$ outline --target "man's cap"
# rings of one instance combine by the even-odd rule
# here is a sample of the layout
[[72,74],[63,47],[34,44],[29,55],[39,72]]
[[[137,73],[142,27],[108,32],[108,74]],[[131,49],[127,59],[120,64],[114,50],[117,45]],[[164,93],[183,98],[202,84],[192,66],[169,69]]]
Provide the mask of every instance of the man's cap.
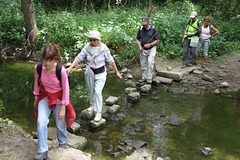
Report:
[[146,16],[142,18],[141,25],[145,25],[149,22],[149,18]]
[[194,12],[191,12],[190,18],[195,18],[197,16],[197,12],[196,11],[192,11]]
[[89,34],[90,35],[86,38],[89,38],[101,40],[100,36],[101,38],[101,36],[99,32],[97,31],[90,31]]

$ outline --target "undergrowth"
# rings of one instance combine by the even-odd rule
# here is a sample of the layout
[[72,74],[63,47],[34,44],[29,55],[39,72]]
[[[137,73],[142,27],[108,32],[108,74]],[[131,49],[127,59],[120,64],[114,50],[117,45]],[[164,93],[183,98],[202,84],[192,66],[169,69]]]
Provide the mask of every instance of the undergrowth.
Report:
[[[34,9],[36,21],[40,34],[37,40],[37,45],[40,49],[47,44],[54,42],[60,46],[62,54],[62,59],[66,61],[71,60],[78,54],[86,43],[88,43],[87,35],[90,30],[98,30],[102,36],[102,42],[106,44],[110,49],[113,56],[118,66],[122,68],[139,61],[139,49],[136,43],[136,35],[138,30],[141,26],[140,22],[142,17],[147,15],[147,9],[131,8],[125,8],[121,10],[99,11],[97,12],[93,10],[91,12],[64,11],[46,11],[41,3],[34,3]],[[154,25],[158,30],[160,38],[160,42],[157,46],[157,55],[169,58],[173,58],[182,56],[182,41],[183,31],[188,21],[191,11],[196,10],[199,14],[199,19],[202,20],[206,16],[199,6],[193,4],[188,1],[173,3],[169,1],[160,6],[157,6],[157,10],[150,18],[150,24]],[[22,47],[25,41],[25,33],[24,20],[20,4],[16,0],[9,4],[0,6],[1,10],[0,35],[0,43],[11,43],[17,48]],[[228,21],[223,21],[217,17],[213,17],[211,22],[220,32],[220,34],[212,38],[209,50],[209,57],[221,56],[240,49],[239,44],[240,39],[237,33],[240,33],[239,25],[240,18],[239,16],[230,18]],[[200,49],[199,54],[201,55],[204,50]]]

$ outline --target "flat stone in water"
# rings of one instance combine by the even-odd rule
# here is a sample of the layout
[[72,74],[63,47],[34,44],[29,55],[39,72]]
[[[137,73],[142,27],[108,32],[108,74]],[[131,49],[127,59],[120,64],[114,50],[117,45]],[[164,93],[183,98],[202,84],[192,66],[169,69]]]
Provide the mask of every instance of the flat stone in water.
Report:
[[123,140],[125,144],[128,144],[126,145],[136,148],[134,149],[138,149],[148,144],[146,143],[148,142],[136,140],[125,139]]

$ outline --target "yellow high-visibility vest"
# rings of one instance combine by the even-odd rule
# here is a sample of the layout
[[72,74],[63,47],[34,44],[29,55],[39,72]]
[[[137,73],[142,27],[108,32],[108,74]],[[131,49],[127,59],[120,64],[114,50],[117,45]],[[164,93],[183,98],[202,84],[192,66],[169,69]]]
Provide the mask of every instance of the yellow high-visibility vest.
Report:
[[197,35],[198,32],[197,29],[196,29],[192,26],[197,25],[198,25],[198,21],[200,20],[196,19],[193,23],[192,20],[193,19],[191,19],[186,28],[185,35],[184,33],[184,38],[188,37],[188,39],[191,39],[192,36]]

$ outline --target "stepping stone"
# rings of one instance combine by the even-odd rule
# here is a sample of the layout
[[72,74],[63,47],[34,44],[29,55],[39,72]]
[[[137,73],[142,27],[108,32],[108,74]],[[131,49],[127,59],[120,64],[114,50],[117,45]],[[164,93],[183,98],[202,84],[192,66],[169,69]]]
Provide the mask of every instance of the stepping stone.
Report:
[[183,76],[183,73],[179,72],[169,71],[165,71],[161,70],[163,71],[158,71],[157,74],[157,76],[159,76],[172,79],[175,81],[181,81]]
[[107,113],[114,114],[118,113],[118,112],[120,108],[120,106],[118,105],[114,105],[112,106],[107,108]]
[[113,96],[109,96],[111,97],[108,97],[105,103],[107,105],[113,106],[111,105],[116,104],[118,103],[118,98]]
[[86,110],[88,109],[85,109],[81,112],[80,117],[82,119],[90,120],[93,119],[94,115],[94,112],[90,112]]
[[99,130],[104,128],[106,123],[106,120],[103,118],[101,118],[100,121],[97,122],[93,120],[91,121],[90,122],[90,128],[91,126],[90,130],[98,131]]
[[76,134],[80,132],[80,124],[79,124],[75,122],[74,122],[70,128],[67,130],[71,133]]
[[133,104],[136,103],[138,103],[140,99],[140,94],[137,92],[133,92],[127,95],[127,101]]
[[127,87],[129,88],[125,88],[124,93],[127,94],[134,92],[138,91],[137,90],[137,88]]

